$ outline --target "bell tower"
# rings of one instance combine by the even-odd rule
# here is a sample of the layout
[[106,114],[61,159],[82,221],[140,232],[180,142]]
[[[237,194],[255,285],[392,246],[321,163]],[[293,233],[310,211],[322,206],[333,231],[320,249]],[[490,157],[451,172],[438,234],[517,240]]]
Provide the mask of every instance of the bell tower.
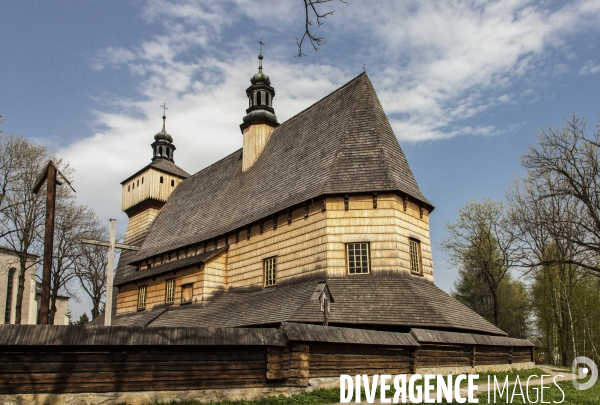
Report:
[[162,130],[154,136],[154,141],[151,145],[153,152],[151,163],[122,182],[122,210],[128,215],[129,219],[125,236],[125,243],[134,244],[142,243],[152,223],[176,187],[190,175],[174,163],[173,154],[176,149],[171,135],[166,132],[165,124],[166,120],[166,104],[163,104],[163,123]]
[[246,171],[250,169],[263,150],[272,132],[279,124],[272,105],[275,95],[275,91],[271,84],[269,76],[263,73],[262,60],[263,62],[262,48],[263,44],[260,40],[261,51],[258,57],[259,61],[259,66],[258,71],[250,80],[252,85],[245,90],[249,101],[249,107],[246,111],[247,114],[243,117],[243,122],[240,126],[243,136],[243,155],[242,170]]

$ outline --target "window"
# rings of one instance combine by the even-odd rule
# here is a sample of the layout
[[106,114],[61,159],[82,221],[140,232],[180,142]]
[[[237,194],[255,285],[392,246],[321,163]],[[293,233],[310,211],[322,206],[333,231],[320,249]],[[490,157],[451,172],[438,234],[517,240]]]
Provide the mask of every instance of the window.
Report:
[[160,176],[159,182],[162,184],[163,182],[163,176]]
[[145,309],[146,307],[146,297],[147,287],[145,286],[140,286],[138,289],[138,303],[137,308],[140,309]]
[[421,273],[421,261],[420,242],[411,238],[409,241],[410,249],[410,259],[411,271],[414,273]]
[[132,186],[128,185],[128,191],[130,191],[131,187]]
[[346,244],[347,248],[348,270],[349,274],[369,274],[369,243],[350,243]]
[[142,176],[141,181],[142,185],[144,183],[144,179]]
[[193,284],[185,284],[187,285],[182,285],[181,299],[181,303],[187,303],[192,302],[193,294]]
[[170,304],[174,303],[175,289],[175,279],[168,279],[167,281],[166,279],[165,298],[165,302],[166,304]]
[[273,286],[276,285],[276,257],[272,257],[264,260],[265,287]]
[[5,322],[3,323],[10,324],[11,322],[12,302],[13,292],[14,278],[16,270],[15,268],[10,268],[8,273],[7,288],[6,304],[5,311]]
[[172,278],[165,282],[165,304],[171,304],[175,302],[175,280],[176,279]]
[[174,187],[174,180],[171,180],[171,186]]

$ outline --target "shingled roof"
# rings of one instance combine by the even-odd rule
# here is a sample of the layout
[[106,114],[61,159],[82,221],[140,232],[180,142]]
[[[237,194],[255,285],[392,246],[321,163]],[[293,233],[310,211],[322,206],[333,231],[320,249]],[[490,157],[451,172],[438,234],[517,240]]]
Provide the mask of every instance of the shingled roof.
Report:
[[242,173],[242,150],[237,151],[190,177],[177,187],[154,222],[149,233],[133,261],[139,261],[148,257],[219,236],[306,201],[324,195],[367,192],[397,192],[412,198],[431,210],[433,206],[422,194],[418,186],[367,75],[363,73],[342,87],[279,126],[273,132],[262,153],[250,169]]
[[152,168],[165,173],[173,175],[177,177],[185,179],[191,175],[169,160],[161,158],[157,158],[149,164],[120,183],[123,184],[140,174],[149,168]]
[[[328,317],[331,325],[342,325],[387,326],[473,332],[495,335],[507,335],[505,333],[432,284],[406,277],[347,276],[349,277],[329,279],[327,282],[334,300],[331,304],[331,311]],[[260,291],[243,293],[232,291],[224,292],[204,307],[198,305],[175,307],[158,315],[155,320],[146,324],[151,327],[205,326],[214,327],[241,327],[275,325],[284,322],[310,323],[319,324],[323,319],[319,302],[309,300],[320,281],[314,281],[299,284],[265,289]]]

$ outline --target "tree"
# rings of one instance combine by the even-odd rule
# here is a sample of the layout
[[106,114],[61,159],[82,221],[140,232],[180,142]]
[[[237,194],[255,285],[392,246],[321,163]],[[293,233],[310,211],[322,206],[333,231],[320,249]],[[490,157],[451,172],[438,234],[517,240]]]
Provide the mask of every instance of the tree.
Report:
[[[302,44],[307,37],[315,52],[317,52],[323,44],[327,43],[324,37],[320,36],[310,29],[313,24],[311,17],[312,14],[316,20],[317,28],[321,27],[323,24],[322,20],[328,16],[334,14],[335,10],[320,12],[319,9],[322,4],[331,2],[333,0],[304,0],[305,18],[305,29],[304,33],[300,39],[296,38],[298,49],[297,57],[307,56],[302,51]],[[348,3],[344,0],[338,0],[345,4]]]
[[89,323],[89,319],[86,313],[84,312],[80,317],[78,321],[71,323],[74,325],[82,326],[88,323]]
[[599,164],[598,131],[590,135],[586,133],[584,120],[573,116],[564,128],[555,130],[551,128],[538,134],[539,145],[531,147],[522,159],[522,163],[527,169],[527,176],[515,181],[506,193],[510,206],[510,222],[522,251],[521,260],[530,281],[537,330],[542,336],[542,349],[547,361],[556,364],[569,365],[574,357],[583,353],[591,357],[596,356],[600,335],[599,318],[593,303],[598,301],[597,289],[600,284],[598,263],[600,242],[598,223],[600,196],[598,186]]
[[28,262],[28,254],[39,254],[41,246],[40,235],[43,229],[45,211],[44,196],[33,194],[32,188],[38,175],[52,155],[44,145],[36,145],[17,135],[10,135],[3,143],[4,151],[2,159],[7,165],[2,173],[5,186],[5,192],[2,197],[3,201],[3,206],[0,212],[0,234],[4,243],[17,253],[19,260],[15,323],[19,324],[21,319],[22,304],[26,271],[33,265]]
[[56,300],[61,290],[73,298],[78,298],[72,289],[72,285],[82,272],[81,266],[86,263],[85,258],[85,249],[80,240],[98,226],[98,219],[94,211],[87,206],[76,204],[69,188],[62,188],[59,192],[57,198],[54,248],[50,294],[50,306],[49,323],[53,325],[56,311]]
[[[536,242],[544,242],[546,236],[550,237],[554,243],[559,243],[552,259],[538,257],[538,262],[529,265],[548,265],[560,263],[573,264],[600,274],[599,260],[600,254],[600,127],[591,133],[587,133],[585,120],[574,116],[567,121],[564,128],[554,129],[550,127],[538,134],[538,146],[531,148],[522,158],[522,165],[528,169],[528,177],[522,184],[523,191],[516,189],[511,193],[513,200],[519,204],[524,200],[535,205],[536,223],[528,221],[529,229],[524,231],[531,236],[536,236]],[[522,212],[524,207],[514,206]],[[535,226],[537,235],[532,233]],[[517,218],[524,219],[524,214]],[[561,246],[569,248],[564,251]]]
[[499,290],[502,282],[507,276],[510,270],[518,260],[518,248],[515,242],[515,238],[508,225],[505,209],[500,201],[484,198],[482,202],[472,198],[463,208],[459,209],[459,217],[455,224],[445,224],[450,236],[443,239],[441,245],[443,250],[448,253],[452,262],[469,275],[471,282],[478,281],[485,287],[484,293],[490,297],[494,324],[500,328],[500,303]]
[[[92,301],[92,306],[91,314],[93,320],[103,313],[103,299],[106,293],[106,268],[108,259],[107,256],[108,252],[106,248],[101,246],[85,244],[81,244],[80,249],[80,254],[75,266],[75,273],[83,289]],[[87,238],[99,240],[108,240],[108,229],[104,226],[102,226],[97,216],[88,219],[88,229],[84,236]]]

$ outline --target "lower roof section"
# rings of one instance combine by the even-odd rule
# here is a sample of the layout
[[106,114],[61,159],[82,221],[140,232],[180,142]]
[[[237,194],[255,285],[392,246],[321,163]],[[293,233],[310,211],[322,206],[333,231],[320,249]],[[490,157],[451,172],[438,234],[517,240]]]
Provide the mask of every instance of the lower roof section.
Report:
[[418,329],[414,329],[409,333],[381,331],[292,323],[281,323],[279,328],[223,328],[201,327],[168,327],[152,328],[136,326],[113,326],[109,327],[97,326],[91,327],[40,325],[0,325],[0,346],[6,347],[15,346],[72,346],[76,347],[87,346],[285,346],[290,342],[321,343],[409,347],[418,347],[424,344],[437,343],[463,345],[526,347],[534,346],[530,341],[499,336],[494,336],[466,333],[444,332]]
[[207,305],[194,304],[178,307],[157,306],[154,310],[116,317],[113,325],[132,325],[156,327],[193,327],[197,326],[216,327],[239,327],[276,326],[285,322],[320,324],[324,321],[319,302],[309,300],[320,283],[326,282],[333,298],[328,319],[330,325],[368,329],[407,330],[415,328],[455,332],[471,332],[505,337],[505,333],[434,285],[411,277],[377,277],[369,275],[357,275],[318,281],[313,281],[292,285],[271,287],[252,292],[227,291],[217,296]]

